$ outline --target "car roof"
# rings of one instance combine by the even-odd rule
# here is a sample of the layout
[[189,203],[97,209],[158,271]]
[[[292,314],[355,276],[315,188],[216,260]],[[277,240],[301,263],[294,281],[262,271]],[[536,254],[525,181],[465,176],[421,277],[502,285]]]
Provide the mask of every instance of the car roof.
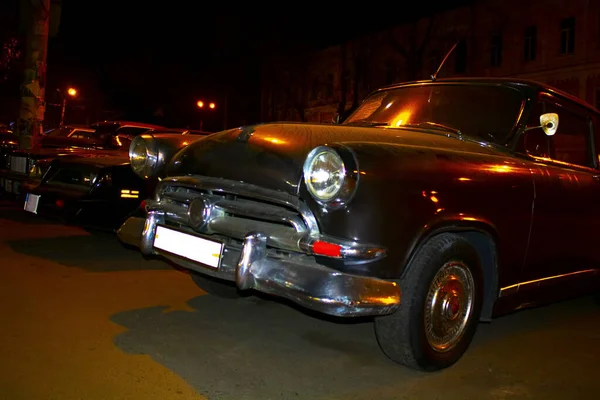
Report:
[[593,106],[581,99],[571,94],[544,83],[533,80],[505,77],[469,77],[459,78],[445,78],[433,80],[423,80],[406,82],[393,84],[381,87],[373,92],[374,93],[381,91],[410,86],[420,85],[451,84],[479,84],[500,85],[507,86],[536,93],[541,92],[549,92],[570,101],[578,104],[578,105],[596,113],[600,112]]
[[106,120],[104,121],[100,121],[92,125],[93,127],[112,126],[117,126],[122,127],[127,126],[144,128],[151,129],[166,129],[165,127],[157,125],[145,123],[136,122],[132,121],[120,121],[122,120],[114,121],[110,121]]
[[214,132],[210,132],[199,130],[193,130],[187,129],[185,133],[184,131],[184,134],[203,135],[209,135],[213,133]]
[[198,130],[193,130],[185,128],[162,128],[158,129],[153,129],[151,133],[163,134],[164,133],[176,133],[184,135],[190,134],[195,135],[209,135],[213,133],[214,132],[210,132]]

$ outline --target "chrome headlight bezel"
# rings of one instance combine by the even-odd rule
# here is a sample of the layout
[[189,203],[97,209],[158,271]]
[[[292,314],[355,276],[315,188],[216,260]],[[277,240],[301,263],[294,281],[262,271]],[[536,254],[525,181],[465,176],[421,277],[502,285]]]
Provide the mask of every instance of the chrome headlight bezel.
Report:
[[[304,161],[303,171],[304,183],[308,192],[316,202],[327,208],[337,208],[342,207],[349,203],[353,197],[358,185],[359,175],[358,165],[354,153],[348,148],[344,146],[319,146],[312,149]],[[328,173],[337,175],[338,184],[325,195],[319,193],[311,179],[314,173],[315,163],[319,157],[324,158],[329,158],[330,162],[339,166]]]
[[139,176],[146,179],[154,176],[159,164],[159,156],[158,145],[155,139],[152,135],[147,135],[143,134],[135,137],[132,141],[129,148],[129,156],[131,168]]

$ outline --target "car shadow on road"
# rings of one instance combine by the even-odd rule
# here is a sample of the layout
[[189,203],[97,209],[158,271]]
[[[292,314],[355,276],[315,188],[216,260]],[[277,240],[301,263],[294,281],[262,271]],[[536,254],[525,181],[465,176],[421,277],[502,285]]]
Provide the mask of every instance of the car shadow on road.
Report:
[[[201,394],[211,399],[217,399],[342,398],[346,399],[373,398],[381,399],[412,398],[438,398],[444,393],[442,389],[451,381],[456,391],[443,398],[474,398],[460,391],[479,387],[484,398],[493,390],[505,390],[507,373],[497,373],[514,361],[522,362],[523,369],[544,362],[544,353],[533,349],[531,342],[542,343],[536,333],[554,329],[557,323],[571,330],[594,329],[576,321],[598,312],[592,306],[581,306],[586,301],[578,300],[541,309],[525,311],[496,320],[493,324],[481,324],[472,347],[463,359],[453,367],[438,373],[429,374],[413,371],[393,363],[379,351],[371,323],[341,324],[299,313],[282,303],[248,298],[235,300],[227,300],[207,295],[190,299],[189,304],[195,311],[165,311],[166,306],[120,312],[110,319],[128,330],[115,337],[114,343],[126,353],[147,355],[185,379]],[[558,355],[571,353],[569,340],[553,346]]]
[[89,234],[82,235],[55,237],[31,238],[6,242],[13,250],[21,254],[43,258],[66,266],[80,268],[92,272],[111,272],[129,270],[168,270],[173,268],[165,262],[157,259],[147,259],[139,252],[127,248],[121,244],[115,234],[101,231],[88,231]]
[[13,202],[9,202],[0,200],[0,220],[3,219],[9,220],[15,222],[31,225],[44,225],[49,224],[56,223],[56,221],[48,218],[32,214],[26,211],[21,207],[19,207]]

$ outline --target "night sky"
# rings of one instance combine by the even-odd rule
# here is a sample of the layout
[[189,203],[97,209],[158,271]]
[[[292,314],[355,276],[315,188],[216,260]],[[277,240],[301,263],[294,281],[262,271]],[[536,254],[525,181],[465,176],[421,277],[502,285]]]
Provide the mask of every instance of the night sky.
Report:
[[161,106],[165,112],[167,125],[187,125],[198,111],[195,106],[196,100],[203,99],[221,104],[225,93],[229,92],[230,114],[245,113],[250,123],[258,118],[260,93],[259,71],[270,55],[298,47],[321,48],[336,44],[347,38],[371,31],[375,31],[430,12],[431,6],[419,5],[411,7],[398,3],[397,10],[382,9],[323,8],[317,3],[276,3],[267,7],[228,3],[191,2],[180,0],[158,2],[103,0],[63,0],[61,24],[58,35],[50,40],[48,63],[48,98],[51,103],[56,87],[76,86],[81,94],[80,100],[107,110],[125,110],[124,118],[152,121],[154,111]]

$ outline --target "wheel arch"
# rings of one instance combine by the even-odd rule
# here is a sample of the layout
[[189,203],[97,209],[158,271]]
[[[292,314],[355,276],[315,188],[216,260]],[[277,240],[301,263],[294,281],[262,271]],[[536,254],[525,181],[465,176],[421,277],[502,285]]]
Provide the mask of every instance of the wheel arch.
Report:
[[489,222],[482,220],[466,221],[463,219],[451,219],[427,227],[421,234],[411,249],[400,278],[404,276],[407,270],[411,268],[412,261],[419,250],[423,245],[436,236],[449,233],[458,235],[468,241],[476,251],[481,261],[484,282],[484,286],[483,290],[484,296],[480,320],[487,322],[491,321],[495,302],[498,297],[499,290],[498,285],[499,279],[497,245],[498,237],[495,227]]

